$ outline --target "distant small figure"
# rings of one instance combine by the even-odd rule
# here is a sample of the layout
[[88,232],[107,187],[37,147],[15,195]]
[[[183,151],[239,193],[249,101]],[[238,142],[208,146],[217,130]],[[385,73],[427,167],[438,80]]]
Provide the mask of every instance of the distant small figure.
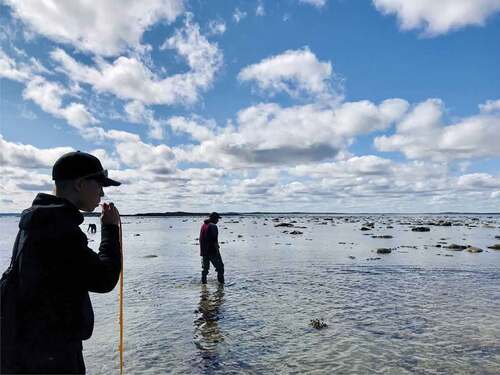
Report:
[[221,217],[218,213],[212,212],[201,227],[199,239],[200,245],[200,255],[202,258],[202,284],[206,284],[210,266],[211,262],[216,269],[218,282],[224,285],[224,265],[221,257],[218,239],[218,229],[216,224]]
[[96,229],[96,224],[89,224],[88,227],[87,232],[91,231],[89,232],[91,233],[96,233],[97,227]]

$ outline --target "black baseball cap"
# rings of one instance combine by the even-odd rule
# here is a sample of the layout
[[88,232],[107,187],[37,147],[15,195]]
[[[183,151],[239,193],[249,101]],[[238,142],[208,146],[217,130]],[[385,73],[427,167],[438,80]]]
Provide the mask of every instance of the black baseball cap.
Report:
[[209,218],[215,218],[219,219],[223,217],[221,216],[216,212],[212,212],[209,216]]
[[56,181],[61,180],[71,180],[79,178],[86,178],[98,180],[102,185],[103,187],[112,186],[118,186],[122,183],[108,178],[108,171],[103,169],[102,165],[98,158],[90,154],[79,151],[63,154],[55,163],[52,170],[52,179]]

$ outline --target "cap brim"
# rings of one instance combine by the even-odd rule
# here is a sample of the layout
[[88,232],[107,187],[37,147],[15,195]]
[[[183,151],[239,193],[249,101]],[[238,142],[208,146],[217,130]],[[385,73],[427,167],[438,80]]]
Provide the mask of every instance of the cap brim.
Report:
[[120,186],[121,184],[121,183],[112,179],[108,178],[103,178],[104,179],[100,180],[101,182],[103,187],[116,186]]

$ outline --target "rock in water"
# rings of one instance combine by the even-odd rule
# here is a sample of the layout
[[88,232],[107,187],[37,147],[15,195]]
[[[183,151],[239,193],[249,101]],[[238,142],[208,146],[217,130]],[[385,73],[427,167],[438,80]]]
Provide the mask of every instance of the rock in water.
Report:
[[378,253],[376,254],[390,254],[392,251],[392,249],[388,248],[378,248],[376,252]]
[[452,223],[451,222],[443,221],[440,220],[436,225],[441,226],[452,226]]
[[328,326],[323,320],[317,319],[312,319],[309,324],[312,327],[319,330],[320,329],[327,328]]
[[289,232],[289,234],[294,235],[298,235],[303,234],[303,232],[296,230]]
[[426,227],[413,227],[412,230],[414,232],[429,232],[430,230],[430,228]]
[[273,226],[277,227],[293,227],[293,224],[291,223],[280,223]]
[[471,246],[470,246],[465,249],[465,250],[472,253],[479,253],[483,251],[483,250],[477,247]]
[[457,251],[461,251],[467,248],[467,246],[460,245],[456,244],[452,244],[446,247],[450,250]]
[[488,246],[489,249],[497,250],[500,250],[500,244],[494,244],[496,245]]

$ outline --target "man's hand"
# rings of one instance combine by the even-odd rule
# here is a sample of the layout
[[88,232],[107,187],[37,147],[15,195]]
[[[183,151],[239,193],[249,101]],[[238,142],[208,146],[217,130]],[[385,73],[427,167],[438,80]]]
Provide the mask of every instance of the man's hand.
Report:
[[119,225],[120,221],[120,216],[118,211],[114,204],[112,203],[106,204],[108,203],[103,203],[102,205],[101,222],[103,225],[110,224],[115,225]]

